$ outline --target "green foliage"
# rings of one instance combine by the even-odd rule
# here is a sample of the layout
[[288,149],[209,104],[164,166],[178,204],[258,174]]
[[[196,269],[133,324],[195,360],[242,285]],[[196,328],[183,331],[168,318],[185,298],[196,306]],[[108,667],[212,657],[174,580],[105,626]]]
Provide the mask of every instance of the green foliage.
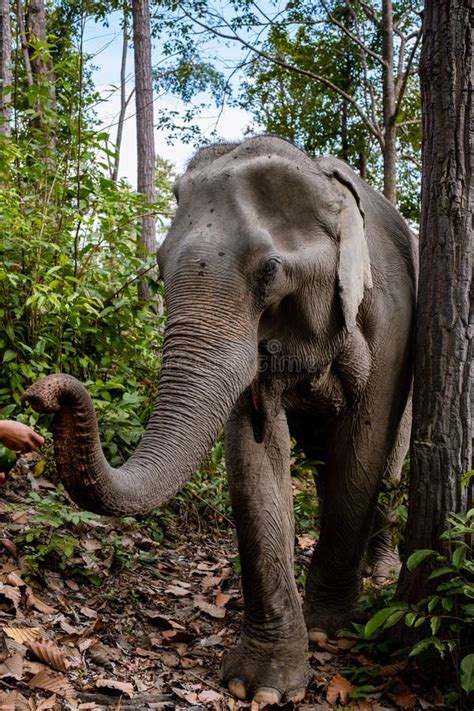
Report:
[[[101,585],[110,574],[132,567],[134,554],[145,560],[147,554],[131,550],[127,541],[129,531],[142,531],[156,541],[161,542],[164,536],[164,530],[170,520],[170,514],[156,513],[140,519],[124,518],[111,524],[110,520],[89,512],[80,510],[68,501],[61,486],[44,496],[32,492],[22,503],[8,505],[7,510],[17,513],[26,512],[28,522],[5,524],[21,554],[28,578],[40,578],[45,569],[58,570],[84,584]],[[100,545],[91,549],[87,544],[88,539],[104,529],[108,530],[106,536],[100,535]]]
[[[92,87],[86,61],[74,47],[73,28],[65,20],[68,9],[57,4],[48,15],[50,38],[41,51],[54,57],[57,79],[54,107],[49,106],[49,96],[39,78],[29,87],[21,75],[20,48],[16,48],[18,85],[14,98],[14,130],[11,137],[0,136],[0,220],[2,225],[0,279],[0,418],[14,417],[34,422],[36,415],[21,413],[21,395],[30,383],[47,374],[60,371],[75,375],[89,387],[97,410],[106,453],[115,465],[136,444],[151,408],[159,371],[164,317],[157,314],[154,303],[140,302],[137,293],[137,277],[147,280],[152,293],[160,294],[161,286],[153,280],[155,258],[137,251],[138,226],[145,207],[142,199],[125,182],[115,183],[109,176],[109,135],[94,128],[95,119],[91,107],[100,98]],[[160,226],[165,229],[170,213],[172,174],[169,164],[159,162],[157,174],[158,198],[154,209]]]
[[[474,566],[471,543],[474,535],[474,508],[463,514],[449,514],[449,528],[440,536],[447,552],[442,554],[435,550],[425,549],[416,551],[407,559],[407,568],[412,571],[429,558],[434,559],[428,579],[435,581],[432,593],[415,605],[401,602],[392,602],[372,616],[365,626],[363,633],[365,640],[371,641],[378,638],[381,633],[401,622],[412,629],[420,628],[421,638],[411,647],[410,656],[433,661],[437,656],[444,661],[444,672],[450,668],[458,682],[457,687],[467,695],[473,691],[474,655],[467,653],[472,645],[472,626],[474,622]],[[452,699],[461,700],[458,691],[451,691]]]
[[315,478],[318,474],[318,467],[323,464],[321,461],[308,459],[302,451],[296,447],[293,447],[291,466],[291,472],[293,480],[293,500],[296,530],[300,533],[306,533],[314,538],[317,534],[319,526],[319,509],[315,486]]
[[229,523],[231,515],[231,509],[225,469],[225,461],[222,441],[217,441],[207,458],[185,487],[175,498],[171,504],[172,510],[189,520],[199,523],[209,523],[221,525],[225,522]]
[[[349,3],[333,0],[320,5],[301,0],[289,4],[285,12],[278,13],[267,33],[260,31],[263,41],[260,48],[277,62],[266,61],[255,54],[245,66],[246,79],[240,87],[240,106],[251,112],[254,118],[249,133],[261,130],[286,137],[311,155],[334,154],[345,160],[368,179],[378,189],[383,188],[383,162],[382,145],[361,117],[361,111],[370,117],[372,125],[383,126],[382,64],[373,55],[382,55],[382,35],[379,3],[368,3],[379,23],[371,21],[358,3]],[[407,219],[417,222],[419,217],[421,127],[419,86],[415,75],[407,78],[404,97],[397,117],[398,133],[398,201],[401,212]],[[393,2],[393,9],[397,30],[408,35],[419,28],[418,3]],[[317,80],[315,76],[322,77],[343,92],[346,96]],[[353,37],[357,38],[367,49],[366,57]],[[395,54],[398,49],[400,39],[396,32],[394,36]]]

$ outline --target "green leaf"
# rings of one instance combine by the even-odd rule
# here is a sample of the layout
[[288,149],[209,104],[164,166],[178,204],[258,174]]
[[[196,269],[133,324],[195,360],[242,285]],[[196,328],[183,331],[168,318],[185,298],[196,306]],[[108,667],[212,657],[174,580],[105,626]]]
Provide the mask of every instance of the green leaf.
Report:
[[[369,638],[376,630],[384,626],[385,623],[392,615],[400,610],[400,606],[390,606],[392,607],[385,608],[379,611],[369,620],[365,626],[364,631],[364,635]],[[403,609],[406,610],[406,605]]]
[[405,622],[407,626],[412,627],[415,622],[417,618],[418,614],[414,612],[410,612],[405,615]]
[[436,635],[439,629],[441,621],[439,617],[433,616],[430,621],[431,631],[433,636],[437,636]]
[[466,544],[463,543],[457,547],[454,552],[452,558],[453,563],[456,568],[459,568],[462,564],[465,558],[466,548]]
[[7,363],[15,359],[17,355],[15,351],[10,350],[6,350],[4,353],[3,358],[3,363]]
[[445,611],[450,612],[452,611],[454,606],[454,602],[452,597],[447,596],[442,598],[442,606]]
[[412,572],[418,566],[427,558],[433,555],[436,555],[436,551],[429,549],[422,549],[416,551],[412,554],[409,557],[406,564],[409,571]]
[[450,573],[454,573],[454,568],[449,566],[444,567],[433,570],[428,577],[428,579],[434,579]]
[[474,691],[474,654],[469,654],[463,658],[460,665],[461,671],[461,685],[464,691],[468,694]]
[[385,630],[386,629],[389,628],[393,626],[403,618],[406,612],[406,609],[399,609],[390,616],[385,622],[383,626]]

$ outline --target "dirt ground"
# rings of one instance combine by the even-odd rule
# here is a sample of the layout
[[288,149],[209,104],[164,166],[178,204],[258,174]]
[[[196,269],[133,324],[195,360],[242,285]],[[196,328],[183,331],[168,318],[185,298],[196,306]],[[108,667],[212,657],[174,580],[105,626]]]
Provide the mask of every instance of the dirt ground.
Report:
[[[222,658],[237,639],[242,612],[237,550],[231,525],[174,516],[165,524],[163,541],[159,538],[161,524],[120,520],[78,514],[74,506],[56,494],[54,486],[43,477],[34,462],[22,463],[1,489],[0,612],[0,711],[60,709],[98,710],[103,709],[213,709],[220,711],[260,706],[234,700],[220,684],[219,673]],[[384,666],[354,648],[354,639],[342,638],[309,650],[313,675],[305,700],[296,706],[301,710],[347,708],[371,711],[443,707],[434,701],[421,699],[419,691],[402,679],[407,660]],[[377,671],[369,690],[366,680],[356,686],[340,671],[348,668]],[[305,568],[314,542],[306,535],[297,539],[297,569]],[[55,514],[56,501],[60,501],[60,515]]]

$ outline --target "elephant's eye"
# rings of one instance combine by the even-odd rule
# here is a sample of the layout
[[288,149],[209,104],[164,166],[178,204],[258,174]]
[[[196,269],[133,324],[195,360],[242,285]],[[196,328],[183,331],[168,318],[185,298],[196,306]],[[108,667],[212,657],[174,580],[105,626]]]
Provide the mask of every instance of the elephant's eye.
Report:
[[280,259],[276,258],[269,258],[265,263],[263,270],[263,276],[265,281],[269,281],[273,279],[277,272],[281,264]]

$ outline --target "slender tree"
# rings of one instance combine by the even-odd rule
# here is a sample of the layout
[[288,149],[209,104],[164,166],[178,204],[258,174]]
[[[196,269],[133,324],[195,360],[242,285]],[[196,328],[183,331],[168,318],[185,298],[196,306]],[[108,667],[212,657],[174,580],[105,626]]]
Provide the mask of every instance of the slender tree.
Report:
[[[469,5],[465,0],[425,0],[421,68],[423,134],[422,217],[420,235],[420,274],[415,346],[414,418],[412,440],[411,470],[406,545],[409,553],[417,549],[436,549],[445,554],[448,543],[438,539],[446,527],[448,512],[465,510],[469,493],[461,485],[462,477],[471,466],[472,442],[471,398],[472,386],[472,314],[470,310],[470,292],[472,284],[472,222],[473,200],[472,190],[473,64],[473,35]],[[426,595],[432,582],[427,579],[428,561],[409,574],[403,567],[399,582],[399,596],[409,601],[415,601]]]
[[[140,241],[142,250],[146,253],[154,253],[156,249],[155,228],[155,220],[152,207],[156,197],[156,163],[154,139],[153,86],[150,19],[149,6],[147,0],[133,0],[132,5],[134,53],[135,71],[135,93],[137,140],[137,190],[144,196],[149,207],[145,211],[142,219]],[[141,298],[149,298],[148,290],[144,282],[139,282],[139,294]]]
[[10,112],[11,93],[8,88],[12,83],[11,52],[10,4],[8,0],[0,0],[0,134],[7,136],[10,134]]
[[[46,101],[38,101],[36,107],[37,115],[33,121],[34,127],[44,130],[48,123],[44,113],[56,111],[55,73],[51,55],[47,43],[47,24],[44,0],[29,0],[27,5],[25,29],[32,78],[37,85],[46,88],[47,97]],[[48,131],[53,141],[52,132],[48,127]]]
[[127,3],[123,2],[122,52],[120,74],[120,109],[117,124],[117,130],[115,148],[115,157],[111,172],[111,177],[114,182],[117,182],[118,178],[123,131],[127,108],[134,93],[134,88],[127,97],[127,79],[126,75],[129,35],[129,15]]

